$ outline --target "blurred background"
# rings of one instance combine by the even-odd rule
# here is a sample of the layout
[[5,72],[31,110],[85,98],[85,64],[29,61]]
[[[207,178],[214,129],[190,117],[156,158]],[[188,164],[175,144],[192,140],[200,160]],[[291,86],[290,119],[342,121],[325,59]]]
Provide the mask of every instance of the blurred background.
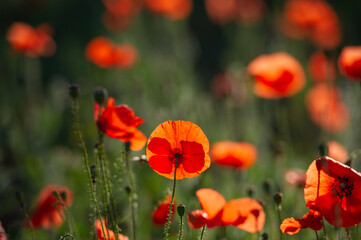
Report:
[[[237,14],[222,14],[222,10],[217,10],[217,2],[199,0],[182,3],[170,12],[161,9],[162,1],[145,1],[77,0],[17,0],[0,2],[0,144],[0,219],[10,239],[30,239],[30,232],[24,228],[24,216],[15,197],[15,191],[23,192],[26,210],[31,213],[35,207],[37,195],[44,186],[51,184],[67,186],[74,194],[74,201],[70,210],[78,231],[78,239],[92,239],[93,231],[89,194],[83,162],[74,131],[70,98],[68,94],[69,85],[78,84],[80,88],[79,104],[80,124],[91,162],[95,160],[94,147],[98,137],[93,115],[93,91],[100,87],[107,89],[108,96],[115,98],[117,104],[128,104],[145,122],[139,128],[147,137],[161,123],[167,120],[187,120],[196,123],[208,137],[210,144],[221,140],[246,141],[254,144],[258,150],[257,162],[250,169],[243,171],[211,165],[209,170],[197,177],[179,181],[176,193],[177,204],[186,204],[186,212],[200,208],[194,192],[203,186],[217,190],[228,200],[247,196],[250,188],[254,198],[263,201],[267,217],[264,232],[269,233],[271,239],[277,239],[279,226],[274,204],[263,186],[267,179],[271,185],[271,194],[278,191],[283,193],[282,219],[289,217],[301,217],[307,210],[304,203],[302,188],[292,186],[284,181],[284,172],[292,167],[307,170],[308,165],[319,156],[318,145],[334,139],[346,148],[355,168],[361,170],[358,163],[360,144],[361,89],[359,83],[350,81],[340,74],[336,66],[335,82],[350,113],[350,119],[345,128],[335,133],[323,129],[312,121],[305,104],[305,95],[313,85],[307,61],[314,52],[322,50],[336,64],[337,57],[344,46],[361,44],[360,13],[361,1],[326,1],[337,15],[340,27],[341,39],[337,46],[325,49],[308,40],[290,37],[284,27],[285,0],[236,1]],[[285,51],[298,60],[304,69],[307,81],[302,90],[292,97],[271,100],[257,97],[253,92],[253,80],[247,73],[247,65],[259,55]],[[152,223],[151,212],[170,189],[173,182],[157,174],[146,164],[142,166],[134,161],[133,168],[135,173],[138,195],[138,239],[162,239],[164,229]],[[35,27],[47,23],[56,46],[51,56],[30,56],[13,48],[6,36],[13,22],[23,22]],[[116,45],[131,44],[137,51],[136,61],[125,67],[100,67],[85,55],[89,41],[100,36],[106,37]],[[122,232],[130,237],[128,201],[124,191],[124,168],[119,158],[124,148],[123,143],[106,137],[105,144]],[[67,229],[64,223],[59,229],[37,230],[37,239],[58,239]],[[253,235],[229,226],[227,232],[228,239],[255,239]],[[200,232],[185,225],[185,239],[196,239]],[[303,230],[294,239],[309,239],[315,237],[313,231]],[[206,233],[207,239],[219,239],[219,229],[209,229]],[[169,232],[176,238],[180,222],[176,217]],[[145,154],[145,147],[132,155]],[[225,9],[227,0],[220,4]],[[284,239],[293,239],[286,234]]]

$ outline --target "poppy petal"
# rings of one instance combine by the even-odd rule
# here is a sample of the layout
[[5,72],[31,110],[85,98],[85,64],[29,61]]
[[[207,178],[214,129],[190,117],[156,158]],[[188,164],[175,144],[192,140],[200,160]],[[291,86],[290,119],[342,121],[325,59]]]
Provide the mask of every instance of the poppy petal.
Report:
[[210,219],[214,218],[224,207],[226,205],[226,201],[225,199],[221,194],[216,191],[212,189],[206,188],[202,188],[204,189],[199,189],[196,193],[197,198],[198,198],[202,208],[208,215]]
[[183,142],[181,142],[183,154],[182,155],[182,163],[185,171],[189,173],[193,173],[201,171],[204,165],[205,161],[204,159],[205,155],[202,145],[196,142],[181,141]]
[[172,172],[174,168],[174,164],[170,161],[168,156],[154,155],[149,160],[149,164],[152,169],[159,173],[166,174],[168,174]]

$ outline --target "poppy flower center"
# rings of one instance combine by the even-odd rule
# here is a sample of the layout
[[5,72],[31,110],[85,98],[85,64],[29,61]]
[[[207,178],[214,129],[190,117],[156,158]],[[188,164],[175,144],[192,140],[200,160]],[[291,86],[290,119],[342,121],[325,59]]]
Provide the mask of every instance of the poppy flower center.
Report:
[[343,197],[350,197],[352,193],[353,187],[354,189],[353,183],[348,178],[344,176],[342,177],[338,176],[334,181],[334,182],[332,185],[332,191],[342,200]]
[[172,161],[175,165],[177,158],[178,160],[178,166],[182,156],[182,150],[178,148],[174,148],[172,151],[172,155],[169,156],[169,160]]

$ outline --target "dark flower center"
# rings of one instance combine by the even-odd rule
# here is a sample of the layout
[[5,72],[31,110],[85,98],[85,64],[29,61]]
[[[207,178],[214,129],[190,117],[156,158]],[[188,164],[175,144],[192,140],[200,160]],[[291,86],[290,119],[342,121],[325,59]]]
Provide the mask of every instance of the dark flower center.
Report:
[[170,157],[169,155],[169,160],[173,162],[175,164],[178,157],[178,166],[182,156],[182,150],[178,148],[174,148],[172,151],[172,155]]
[[353,182],[350,181],[348,177],[343,176],[343,177],[338,176],[334,181],[332,185],[332,191],[342,200],[343,197],[350,197],[352,193],[353,188],[354,190]]

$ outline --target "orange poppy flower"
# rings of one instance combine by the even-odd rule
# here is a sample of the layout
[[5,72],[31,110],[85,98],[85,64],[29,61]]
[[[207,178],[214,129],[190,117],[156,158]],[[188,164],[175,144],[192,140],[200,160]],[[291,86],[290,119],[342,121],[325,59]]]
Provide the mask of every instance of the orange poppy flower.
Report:
[[103,0],[103,3],[107,10],[108,11],[113,14],[117,16],[127,17],[131,17],[137,14],[141,10],[142,6],[142,2],[139,0]]
[[240,169],[247,169],[251,167],[255,163],[257,156],[257,148],[252,144],[245,142],[220,141],[215,143],[211,146],[210,155],[212,160],[217,164],[225,166],[229,166],[234,167]]
[[19,52],[24,52],[27,56],[32,57],[43,56],[48,57],[46,56],[51,56],[55,53],[56,45],[54,41],[51,36],[51,27],[47,24],[43,24],[39,26],[35,29],[28,24],[21,22],[14,22],[10,27],[6,35],[7,40],[8,40],[13,48],[14,49]]
[[342,163],[346,163],[347,162],[349,158],[347,150],[339,143],[335,141],[329,141],[327,142],[328,150],[328,156]]
[[340,70],[342,74],[351,79],[356,79],[360,80],[361,78],[361,46],[351,46],[343,48],[338,60],[338,65]]
[[304,170],[300,169],[288,169],[288,170],[284,172],[284,178],[289,184],[293,186],[297,186],[304,187],[306,183],[306,173]]
[[262,0],[238,0],[237,3],[237,7],[235,10],[235,14],[234,12],[236,22],[242,24],[249,24],[258,21],[263,18],[266,12],[266,6],[264,1]]
[[262,55],[253,60],[248,66],[247,69],[248,73],[253,77],[255,82],[254,89],[255,94],[260,97],[269,99],[273,99],[292,96],[301,90],[305,83],[305,78],[303,70],[299,62],[287,53],[279,52],[268,55]]
[[[106,222],[103,218],[102,220],[97,219],[95,222],[95,229],[97,233],[98,237],[98,240],[104,240],[105,238],[104,233],[103,235],[102,225],[103,223],[104,231],[106,234],[106,239],[109,240],[116,240],[116,238],[114,232],[106,227]],[[126,236],[119,233],[118,235],[118,239],[121,240],[128,240],[130,239]]]
[[206,0],[205,3],[205,7],[210,20],[216,24],[222,25],[231,22],[234,18],[234,12],[237,6],[237,4],[236,0]]
[[224,197],[216,191],[211,189],[199,189],[196,193],[201,205],[202,209],[190,215],[188,219],[190,226],[197,227],[199,228],[205,224],[210,228],[218,226],[223,226],[232,225],[245,231],[253,233],[261,231],[263,229],[265,221],[265,214],[262,206],[258,201],[248,198],[243,198],[231,200],[227,203]]
[[332,49],[338,46],[341,41],[341,32],[338,18],[335,12],[326,1],[302,0],[292,0],[287,2],[284,11],[284,33],[290,37],[302,39],[303,38],[308,38],[316,45],[322,48],[328,49]]
[[320,52],[315,52],[310,58],[308,62],[308,68],[311,79],[317,82],[335,81],[335,74],[336,76],[335,70],[335,66],[332,62],[328,60],[326,56],[323,52],[319,51]]
[[[169,211],[169,207],[171,199],[171,196],[169,195],[159,203],[157,207],[152,213],[152,222],[157,225],[164,225],[167,221]],[[175,210],[176,200],[174,199],[172,206],[171,214],[171,218],[173,218],[175,214]]]
[[349,124],[350,120],[349,112],[347,106],[343,102],[341,98],[341,92],[335,87],[329,87],[325,84],[320,83],[311,88],[307,94],[305,98],[306,106],[309,112],[309,114],[313,122],[320,126],[325,130],[331,133],[338,133],[346,129]]
[[153,131],[148,140],[148,143],[146,151],[148,161],[151,168],[159,174],[170,179],[174,179],[174,172],[177,156],[178,158],[178,165],[176,171],[176,179],[190,178],[197,176],[206,170],[210,165],[210,159],[208,154],[209,148],[209,143],[207,137],[197,125],[191,122],[179,120],[177,121],[167,121],[161,124]]
[[322,157],[313,161],[306,172],[307,177],[306,181],[306,185],[304,189],[304,196],[307,203],[314,203],[315,206],[322,214],[329,223],[335,226],[344,227],[348,227],[356,225],[361,222],[361,174],[350,167],[328,157]]
[[34,212],[30,217],[30,221],[31,221],[34,228],[36,229],[40,227],[47,229],[60,226],[63,222],[64,214],[64,210],[62,206],[57,197],[53,196],[53,191],[57,191],[60,197],[62,192],[66,192],[66,198],[63,203],[66,207],[70,207],[72,203],[73,199],[73,193],[67,188],[62,186],[48,185],[41,191],[39,195],[37,200],[37,204],[36,208]]
[[316,231],[321,230],[323,226],[322,223],[322,214],[318,211],[317,211],[310,209],[310,211],[301,218],[303,219],[299,219],[289,218],[285,219],[280,226],[280,228],[283,233],[288,233],[290,236],[299,232],[301,228],[311,228],[311,229]]
[[0,222],[0,240],[8,240],[5,230],[2,225],[1,220]]
[[137,151],[143,148],[146,143],[147,139],[145,135],[140,131],[136,128],[139,126],[145,121],[134,114],[133,110],[126,105],[115,106],[115,100],[112,98],[108,98],[108,100],[106,108],[100,107],[96,101],[95,103],[94,110],[94,114],[95,120],[100,131],[103,132],[112,138],[116,138],[121,141],[126,142],[130,142],[130,147],[133,151]]
[[201,210],[197,209],[199,210],[196,210],[192,211],[187,214],[188,223],[191,228],[197,229],[202,227],[207,224],[208,220],[208,215],[205,211]]
[[193,6],[193,4],[192,0],[171,0],[173,1],[165,0],[145,0],[145,3],[149,10],[155,13],[164,15],[170,19],[175,20],[181,20],[187,18],[190,14],[192,10]]

